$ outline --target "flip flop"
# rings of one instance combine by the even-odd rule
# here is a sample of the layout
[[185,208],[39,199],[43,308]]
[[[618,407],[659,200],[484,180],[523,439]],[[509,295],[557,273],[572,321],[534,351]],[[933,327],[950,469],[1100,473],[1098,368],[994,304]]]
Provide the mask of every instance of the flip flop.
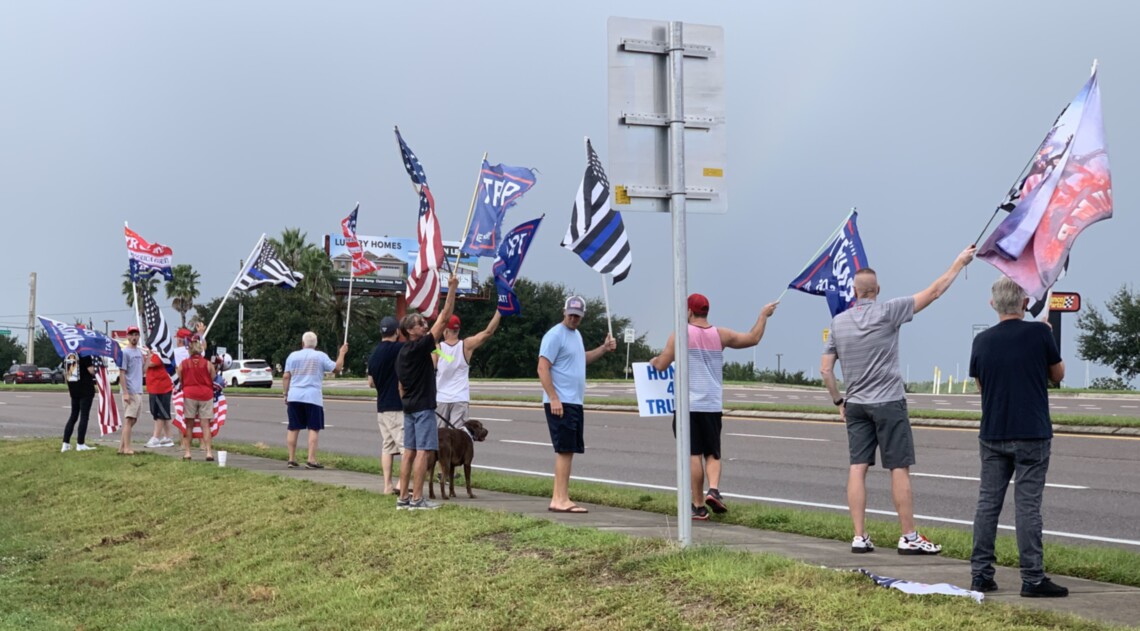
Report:
[[205,459],[205,461],[209,462],[213,462],[215,460],[213,456],[207,456]]
[[575,505],[562,509],[553,507],[548,507],[548,512],[562,513],[583,514],[589,512],[588,509]]

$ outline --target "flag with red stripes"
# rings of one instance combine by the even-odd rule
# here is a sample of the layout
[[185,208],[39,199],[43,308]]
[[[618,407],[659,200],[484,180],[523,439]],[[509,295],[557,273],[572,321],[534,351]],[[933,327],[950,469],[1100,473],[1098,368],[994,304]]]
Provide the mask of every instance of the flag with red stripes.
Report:
[[352,276],[360,276],[376,272],[377,268],[373,262],[366,258],[356,234],[356,229],[359,204],[353,210],[341,223],[346,246],[351,254],[352,262]]
[[106,366],[100,361],[99,366],[95,376],[97,389],[97,415],[101,436],[105,436],[119,430],[122,424],[114,394],[111,389],[108,379]]
[[[212,437],[216,437],[221,427],[225,424],[227,412],[227,402],[223,392],[216,390],[214,396],[213,409],[214,413],[210,425],[210,432]],[[176,389],[172,395],[173,415],[172,424],[181,431],[184,436],[186,433],[186,427],[184,399],[183,391]],[[200,439],[204,436],[200,420],[190,420],[193,426],[192,437]]]
[[433,318],[437,313],[440,287],[439,267],[444,258],[444,252],[439,222],[435,212],[434,201],[421,164],[405,142],[397,127],[395,131],[405,167],[419,195],[419,217],[417,227],[418,250],[416,262],[407,280],[406,298],[408,306],[418,310],[427,318]]

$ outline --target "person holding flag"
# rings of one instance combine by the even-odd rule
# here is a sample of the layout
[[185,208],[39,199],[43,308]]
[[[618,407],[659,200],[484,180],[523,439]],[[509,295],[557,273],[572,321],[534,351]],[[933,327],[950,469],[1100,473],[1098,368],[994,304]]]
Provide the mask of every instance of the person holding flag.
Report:
[[[690,429],[690,457],[692,498],[705,498],[703,507],[693,504],[690,509],[694,520],[707,520],[709,507],[718,515],[728,511],[719,490],[721,475],[721,438],[723,403],[723,348],[741,349],[755,347],[764,335],[767,321],[775,312],[778,303],[768,303],[761,311],[752,328],[746,334],[723,327],[714,327],[708,321],[709,301],[703,294],[695,293],[688,296],[688,382],[690,401],[689,425]],[[675,359],[675,334],[671,334],[662,352],[649,361],[655,370],[666,371]],[[709,488],[706,494],[703,487],[707,475]],[[673,430],[676,436],[676,417],[674,413]]]
[[142,408],[144,367],[150,355],[150,351],[139,347],[141,333],[139,327],[132,325],[127,328],[128,345],[122,351],[121,389],[124,421],[121,430],[121,438],[118,453],[122,455],[133,455],[134,451],[131,447],[131,433]]
[[145,386],[149,399],[149,410],[154,422],[154,433],[144,446],[148,448],[158,448],[173,447],[174,443],[170,436],[170,425],[173,409],[172,404],[173,382],[167,366],[157,352],[151,354],[146,365]]
[[193,335],[189,341],[189,357],[176,367],[176,373],[182,388],[184,412],[183,416],[185,427],[183,431],[182,444],[184,451],[183,460],[191,460],[191,445],[195,418],[201,424],[202,430],[201,443],[206,452],[206,461],[213,461],[212,434],[210,427],[214,412],[214,380],[216,373],[214,365],[203,357],[203,342]]
[[78,421],[75,451],[92,450],[96,448],[85,443],[91,407],[95,397],[95,375],[94,358],[90,355],[79,356],[74,353],[69,353],[64,360],[66,378],[71,405],[71,410],[64,431],[61,453],[71,450],[71,437]]
[[[876,447],[881,453],[883,467],[891,471],[892,496],[902,530],[897,546],[898,553],[912,555],[939,554],[942,548],[918,533],[915,525],[909,467],[915,464],[914,444],[907,412],[904,381],[900,370],[898,353],[900,328],[945,293],[960,273],[973,259],[976,248],[972,244],[957,256],[949,269],[924,290],[912,296],[877,302],[880,290],[875,271],[869,267],[862,268],[854,275],[855,305],[834,317],[821,363],[821,375],[847,429],[850,459],[847,495],[855,532],[851,550],[856,553],[872,552],[874,546],[865,528],[866,494],[865,479],[870,466],[874,464]],[[834,369],[837,361],[841,362],[847,388],[846,397],[839,395]]]
[[469,362],[474,352],[485,344],[496,332],[500,324],[501,314],[497,309],[486,328],[477,334],[461,339],[459,335],[461,322],[459,315],[451,315],[433,358],[436,364],[437,414],[439,418],[439,427],[461,428],[468,421],[470,399]]

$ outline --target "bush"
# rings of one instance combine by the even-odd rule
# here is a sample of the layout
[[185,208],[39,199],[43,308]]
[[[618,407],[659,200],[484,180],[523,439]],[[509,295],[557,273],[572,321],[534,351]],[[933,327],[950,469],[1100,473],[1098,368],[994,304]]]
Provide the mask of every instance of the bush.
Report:
[[1090,384],[1090,389],[1099,390],[1128,391],[1134,390],[1130,383],[1125,381],[1118,375],[1113,377],[1099,377],[1092,380]]

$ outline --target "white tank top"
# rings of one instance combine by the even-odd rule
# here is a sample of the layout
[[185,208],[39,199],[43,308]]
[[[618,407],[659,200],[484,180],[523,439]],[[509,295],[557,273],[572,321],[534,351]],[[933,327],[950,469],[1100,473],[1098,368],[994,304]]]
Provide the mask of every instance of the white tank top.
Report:
[[469,366],[465,358],[463,340],[451,346],[445,342],[441,342],[438,351],[440,355],[436,371],[436,400],[440,403],[468,402],[470,398],[469,379]]

